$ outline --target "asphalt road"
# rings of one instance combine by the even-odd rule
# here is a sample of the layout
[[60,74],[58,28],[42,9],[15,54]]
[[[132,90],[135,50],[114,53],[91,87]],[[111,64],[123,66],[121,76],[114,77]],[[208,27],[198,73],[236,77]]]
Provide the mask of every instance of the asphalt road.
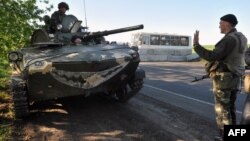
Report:
[[[164,102],[181,108],[187,111],[193,112],[201,116],[210,120],[214,120],[214,102],[212,90],[212,84],[210,79],[206,79],[196,82],[191,82],[195,76],[201,76],[205,74],[203,66],[205,64],[198,62],[143,62],[139,65],[146,71],[146,79],[143,90],[141,92],[142,94]],[[246,96],[242,90],[237,98],[236,105],[238,121],[240,120],[242,113],[244,101]]]

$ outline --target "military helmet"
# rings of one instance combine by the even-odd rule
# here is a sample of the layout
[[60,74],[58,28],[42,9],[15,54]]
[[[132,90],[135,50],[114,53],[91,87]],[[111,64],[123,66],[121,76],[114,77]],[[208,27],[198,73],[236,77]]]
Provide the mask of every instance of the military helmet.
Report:
[[69,8],[68,4],[64,2],[60,2],[58,5],[58,9],[62,8],[66,8],[66,10],[69,10]]

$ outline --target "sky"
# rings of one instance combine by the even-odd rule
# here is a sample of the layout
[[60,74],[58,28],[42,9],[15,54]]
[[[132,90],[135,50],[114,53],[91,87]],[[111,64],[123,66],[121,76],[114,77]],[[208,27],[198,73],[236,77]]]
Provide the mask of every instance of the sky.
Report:
[[[193,36],[195,30],[200,30],[200,43],[204,45],[214,45],[225,35],[220,33],[219,24],[221,17],[227,14],[234,14],[238,20],[237,30],[241,32],[250,40],[250,17],[249,13],[250,5],[250,0],[85,0],[85,10],[84,7],[84,0],[51,0],[49,3],[53,5],[55,9],[45,14],[51,15],[54,11],[58,10],[57,4],[61,2],[66,2],[69,6],[69,11],[65,14],[70,14],[75,15],[78,19],[83,21],[83,27],[87,23],[90,32],[109,30],[125,27],[141,24],[144,24],[144,29],[140,30],[112,35],[107,36],[106,39],[110,41],[126,42],[130,42],[133,33],[142,32],[146,32],[176,34]],[[38,6],[42,8],[44,4],[38,4]]]

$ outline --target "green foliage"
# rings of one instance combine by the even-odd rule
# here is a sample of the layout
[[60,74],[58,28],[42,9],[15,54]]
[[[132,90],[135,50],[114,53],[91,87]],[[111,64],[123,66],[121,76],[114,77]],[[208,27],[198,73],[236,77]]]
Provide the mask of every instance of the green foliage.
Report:
[[[11,107],[11,98],[7,91],[8,87],[7,86],[11,70],[10,69],[7,57],[8,52],[18,49],[28,44],[33,31],[41,26],[42,22],[39,22],[42,20],[42,16],[46,11],[50,11],[53,7],[52,5],[48,6],[49,2],[48,0],[0,0],[0,41],[0,141],[7,140],[10,136],[12,131],[10,126],[7,126],[12,123],[13,117],[13,110]],[[39,8],[36,4],[38,2],[46,4],[45,10]]]
[[11,129],[9,128],[0,127],[0,133],[1,137],[0,135],[0,141],[5,141],[8,137],[9,136],[11,135]]
[[11,134],[11,130],[10,126],[5,126],[9,124],[10,124],[12,119],[13,119],[13,109],[11,109],[11,104],[10,100],[11,98],[10,93],[9,95],[7,91],[8,87],[7,86],[9,78],[11,71],[7,60],[1,60],[0,65],[0,141],[5,141]]
[[7,64],[7,61],[4,61],[0,62],[0,90],[4,90],[8,88],[6,88],[7,82],[9,80],[9,76],[11,72],[11,70],[9,66],[9,64]]
[[[7,57],[7,53],[12,50],[15,50],[22,47],[29,42],[31,34],[32,34],[33,30],[39,27],[40,26],[37,21],[41,20],[42,18],[41,16],[45,11],[36,6],[36,0],[0,0],[0,16],[1,14],[0,21],[0,41],[1,39],[0,46],[0,58],[5,58]],[[44,2],[44,3],[48,4],[48,0],[40,0],[40,2]],[[50,10],[50,8],[46,8],[46,10]]]

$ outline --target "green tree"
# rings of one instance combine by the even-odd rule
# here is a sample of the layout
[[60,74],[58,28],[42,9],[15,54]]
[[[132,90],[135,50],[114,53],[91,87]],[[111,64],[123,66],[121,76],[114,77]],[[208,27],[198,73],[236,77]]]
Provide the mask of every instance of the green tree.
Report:
[[7,55],[8,52],[22,47],[26,44],[29,43],[30,37],[33,31],[40,26],[38,21],[42,19],[42,15],[46,12],[44,11],[49,11],[54,7],[51,5],[49,6],[48,0],[39,0],[40,3],[44,3],[48,6],[44,9],[39,9],[39,8],[36,4],[37,0],[0,0],[0,33],[0,58],[5,59],[6,59]]

